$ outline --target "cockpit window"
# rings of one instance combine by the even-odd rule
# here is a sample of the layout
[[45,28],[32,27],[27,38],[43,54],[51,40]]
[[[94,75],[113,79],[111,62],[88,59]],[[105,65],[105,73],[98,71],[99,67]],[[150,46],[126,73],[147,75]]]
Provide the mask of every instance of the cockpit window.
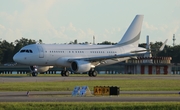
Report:
[[24,50],[19,51],[22,53],[26,51]]
[[26,49],[22,49],[24,50],[20,50],[20,53],[33,53],[33,51],[29,49],[30,50]]
[[27,53],[29,53],[29,50],[26,50]]

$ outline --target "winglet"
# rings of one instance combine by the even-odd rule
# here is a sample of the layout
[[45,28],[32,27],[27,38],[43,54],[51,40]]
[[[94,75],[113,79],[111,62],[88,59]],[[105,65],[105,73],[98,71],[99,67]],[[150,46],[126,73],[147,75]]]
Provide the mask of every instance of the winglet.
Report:
[[164,48],[166,44],[168,39],[166,39],[162,46],[159,48],[159,51],[162,51]]

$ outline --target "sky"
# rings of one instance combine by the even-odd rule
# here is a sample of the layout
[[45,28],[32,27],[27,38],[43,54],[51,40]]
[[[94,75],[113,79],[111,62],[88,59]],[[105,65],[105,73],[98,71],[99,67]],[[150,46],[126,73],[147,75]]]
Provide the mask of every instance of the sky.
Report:
[[175,44],[180,45],[180,16],[179,12],[180,8],[180,0],[0,0],[0,39],[5,40],[9,42],[13,42],[22,38],[32,39],[38,41],[40,38],[45,44],[60,43],[68,43],[77,39],[78,43],[87,42],[93,42],[93,36],[95,36],[95,42],[100,43],[104,41],[109,41],[114,43],[119,42],[128,27],[136,15],[139,14],[144,15],[144,17],[141,35],[139,43],[146,43],[146,37],[148,34],[150,38],[150,42],[163,42],[168,39],[167,45],[172,45],[173,43],[172,39],[174,33],[176,38]]

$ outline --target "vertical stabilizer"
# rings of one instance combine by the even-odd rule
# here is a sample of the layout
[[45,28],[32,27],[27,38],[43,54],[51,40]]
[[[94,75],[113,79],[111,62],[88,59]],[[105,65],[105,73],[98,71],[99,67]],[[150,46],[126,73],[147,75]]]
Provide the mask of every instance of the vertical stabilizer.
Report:
[[137,47],[139,42],[141,31],[141,30],[143,19],[144,16],[142,15],[136,15],[136,16],[130,25],[126,32],[122,38],[119,42],[118,45],[120,44],[123,45],[121,44],[125,45],[132,44],[132,45]]

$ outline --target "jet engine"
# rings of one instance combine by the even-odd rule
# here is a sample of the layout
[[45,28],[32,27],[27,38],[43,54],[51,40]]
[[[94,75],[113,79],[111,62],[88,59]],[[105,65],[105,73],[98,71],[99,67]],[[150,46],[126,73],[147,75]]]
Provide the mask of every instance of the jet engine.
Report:
[[49,70],[49,68],[53,68],[53,66],[30,66],[31,73],[32,72],[44,72]]
[[91,63],[87,61],[82,60],[78,60],[71,63],[71,69],[75,72],[86,72],[90,70],[91,68]]

